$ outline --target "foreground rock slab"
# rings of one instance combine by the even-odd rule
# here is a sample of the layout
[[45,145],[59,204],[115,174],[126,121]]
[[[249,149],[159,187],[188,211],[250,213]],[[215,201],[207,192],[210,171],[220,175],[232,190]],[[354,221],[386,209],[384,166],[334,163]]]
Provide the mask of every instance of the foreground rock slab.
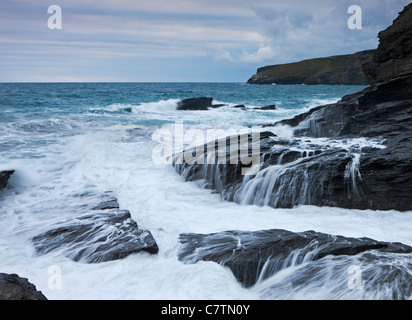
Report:
[[251,287],[258,282],[270,277],[279,271],[288,267],[322,259],[327,256],[354,256],[369,251],[384,253],[408,254],[412,252],[412,247],[397,243],[382,242],[367,238],[350,238],[311,231],[297,233],[279,229],[252,232],[240,231],[228,231],[211,234],[181,234],[179,239],[182,245],[178,254],[179,260],[185,263],[195,263],[199,261],[213,261],[231,269],[236,279],[247,287]]
[[40,291],[37,291],[36,287],[25,278],[22,278],[15,274],[8,274],[0,273],[0,300],[48,300]]
[[68,221],[62,222],[52,229],[37,236],[32,239],[35,248],[38,254],[46,254],[53,251],[60,252],[74,261],[88,263],[97,263],[122,259],[132,254],[144,251],[153,254],[157,254],[159,250],[157,244],[150,231],[146,230],[140,229],[128,210],[119,210],[117,199],[109,194],[100,195],[101,202],[96,204],[91,204],[89,207],[85,206],[78,208],[84,210],[90,210],[89,214],[82,215]]

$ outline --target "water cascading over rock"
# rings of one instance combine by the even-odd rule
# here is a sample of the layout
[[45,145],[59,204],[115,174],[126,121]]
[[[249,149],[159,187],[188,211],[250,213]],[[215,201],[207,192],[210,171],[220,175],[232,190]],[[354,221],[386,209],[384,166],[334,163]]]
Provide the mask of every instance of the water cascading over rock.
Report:
[[[261,145],[260,154],[261,164],[259,172],[255,175],[248,176],[242,175],[240,163],[231,165],[229,154],[227,155],[226,162],[221,164],[203,164],[193,163],[174,164],[177,172],[183,176],[186,181],[196,181],[200,186],[221,194],[223,199],[236,202],[243,205],[252,205],[290,208],[299,205],[337,206],[348,207],[360,203],[362,199],[362,191],[358,186],[363,181],[359,171],[360,159],[365,148],[381,149],[385,148],[378,140],[356,139],[336,140],[312,138],[297,138],[288,139],[277,137],[270,132],[262,132],[260,141]],[[209,154],[204,157],[219,157],[216,153]],[[246,141],[240,149],[248,147]]]

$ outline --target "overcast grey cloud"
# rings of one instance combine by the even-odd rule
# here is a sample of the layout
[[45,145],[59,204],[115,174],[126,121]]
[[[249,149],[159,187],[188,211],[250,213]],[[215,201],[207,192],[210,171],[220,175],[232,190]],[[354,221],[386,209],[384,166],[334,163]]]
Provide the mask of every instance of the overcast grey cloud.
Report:
[[[106,0],[63,0],[57,1],[1,0],[0,8],[0,81],[245,81],[258,67],[269,64],[284,63],[315,57],[351,53],[361,50],[374,48],[378,45],[377,33],[389,25],[409,0],[348,1],[344,0],[290,0],[286,1],[264,0],[153,0],[149,1],[133,0],[110,1]],[[63,11],[63,30],[49,30],[47,26],[47,8],[52,4],[60,5]],[[363,13],[363,30],[350,30],[347,26],[348,15],[347,10],[352,3],[361,6]]]

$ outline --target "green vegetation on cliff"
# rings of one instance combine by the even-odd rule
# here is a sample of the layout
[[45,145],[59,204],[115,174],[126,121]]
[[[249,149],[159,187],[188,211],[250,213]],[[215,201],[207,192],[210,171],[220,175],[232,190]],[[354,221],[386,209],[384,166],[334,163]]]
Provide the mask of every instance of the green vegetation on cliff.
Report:
[[365,85],[369,84],[367,79],[364,74],[362,69],[362,65],[372,60],[375,50],[367,50],[348,55],[343,55],[305,60],[300,62],[276,65],[268,66],[258,69],[257,74],[248,80],[248,84],[306,84],[310,85],[315,84],[323,84],[360,85]]

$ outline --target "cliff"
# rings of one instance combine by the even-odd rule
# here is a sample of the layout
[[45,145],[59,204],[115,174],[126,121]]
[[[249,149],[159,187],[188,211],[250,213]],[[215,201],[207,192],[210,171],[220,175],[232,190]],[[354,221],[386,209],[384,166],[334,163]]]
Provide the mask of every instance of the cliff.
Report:
[[314,85],[318,84],[341,85],[367,85],[368,81],[362,70],[362,65],[371,60],[375,50],[368,50],[349,55],[343,55],[306,60],[300,62],[268,66],[258,69],[257,74],[248,80],[247,84],[303,84]]
[[411,15],[412,7],[411,4],[406,6],[391,26],[385,30],[379,33],[380,44],[373,57],[373,60],[367,63],[363,66],[363,70],[371,85],[382,82],[388,81],[394,78],[412,75],[412,22]]
[[7,183],[10,178],[10,176],[16,171],[12,170],[7,170],[9,171],[0,171],[0,191],[6,187]]

